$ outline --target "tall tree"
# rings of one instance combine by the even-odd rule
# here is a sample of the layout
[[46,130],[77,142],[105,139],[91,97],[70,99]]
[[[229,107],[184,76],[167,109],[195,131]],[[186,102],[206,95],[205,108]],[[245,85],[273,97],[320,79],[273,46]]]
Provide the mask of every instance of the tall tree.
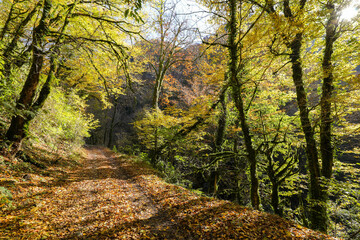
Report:
[[[334,49],[334,44],[340,33],[339,23],[340,13],[344,3],[339,3],[335,1],[327,1],[326,3],[318,5],[313,1],[302,0],[296,3],[288,0],[277,3],[267,0],[263,2],[249,0],[266,11],[272,21],[275,32],[273,43],[279,40],[286,47],[287,51],[281,52],[273,48],[273,44],[270,47],[272,53],[278,56],[289,56],[292,72],[292,79],[295,87],[297,103],[299,109],[302,131],[305,137],[306,147],[306,151],[310,180],[310,186],[309,190],[310,198],[310,227],[327,233],[328,222],[327,213],[327,202],[328,198],[327,187],[332,174],[333,162],[332,129],[332,108],[334,84],[334,67],[332,54]],[[316,121],[312,121],[310,115],[311,111],[308,100],[309,94],[306,90],[306,85],[304,79],[304,59],[303,57],[305,36],[311,36],[312,32],[317,32],[316,35],[322,34],[325,39],[324,45],[318,47],[318,50],[323,50],[322,65],[322,71],[323,77],[320,104],[320,143],[318,144],[316,140]],[[318,13],[325,18],[314,19],[309,17],[309,11],[313,11]],[[325,32],[319,31],[319,26],[325,26]],[[315,42],[315,38],[311,38],[306,40]],[[277,7],[278,4],[283,7]],[[325,20],[325,24],[321,23]]]
[[[31,47],[33,56],[30,69],[26,80],[23,88],[20,94],[20,97],[17,102],[16,108],[21,111],[22,110],[26,110],[30,111],[31,106],[39,83],[40,77],[40,73],[42,69],[44,62],[44,55],[42,50],[45,39],[48,29],[47,25],[50,19],[50,13],[52,6],[51,0],[44,0],[42,8],[42,16],[38,25],[34,28],[33,35],[33,42]],[[10,126],[6,134],[6,138],[14,143],[14,148],[16,152],[20,146],[20,144],[25,135],[29,117],[25,117],[22,115],[17,115],[12,118]],[[30,115],[27,112],[26,115]]]
[[288,24],[293,31],[288,33],[281,31],[275,33],[275,35],[280,35],[285,45],[290,51],[288,55],[290,59],[292,71],[292,78],[296,90],[297,102],[300,112],[300,119],[302,128],[306,141],[306,151],[310,176],[310,198],[312,201],[310,208],[311,208],[311,220],[313,227],[326,232],[326,207],[324,203],[323,188],[321,187],[320,176],[320,169],[317,145],[315,139],[315,132],[310,120],[308,103],[307,99],[307,95],[303,78],[303,72],[302,59],[301,55],[303,38],[305,29],[304,26],[304,18],[305,6],[308,0],[300,0],[297,4],[291,5],[289,0],[282,1],[282,10],[275,7],[274,2],[270,1],[265,1],[264,5],[254,1],[254,3],[266,10],[270,17],[273,21],[275,29],[281,29],[280,24]]
[[[177,12],[177,2],[174,2],[166,0],[162,0],[159,2],[153,3],[152,8],[155,13],[155,17],[151,22],[151,28],[155,30],[155,38],[149,41],[148,46],[149,55],[148,63],[151,67],[154,73],[154,82],[151,107],[155,114],[159,110],[159,103],[160,95],[163,85],[164,80],[169,71],[174,65],[187,60],[186,48],[189,47],[192,42],[192,37],[191,32],[185,20],[180,18]],[[158,140],[158,128],[154,126],[154,145],[151,151],[151,158],[153,163],[155,163],[157,158],[159,145]]]
[[[49,94],[52,79],[63,48],[70,45],[84,46],[85,42],[90,45],[98,46],[103,51],[112,53],[124,66],[126,59],[125,46],[119,40],[120,34],[130,34],[134,32],[126,29],[123,25],[130,25],[120,17],[123,15],[130,15],[138,19],[137,10],[141,5],[140,0],[130,4],[125,11],[118,10],[128,1],[123,2],[113,1],[89,3],[75,0],[69,4],[56,3],[51,0],[39,1],[39,7],[36,8],[41,17],[36,23],[36,27],[26,29],[32,32],[32,36],[29,40],[30,44],[27,51],[31,52],[31,65],[27,77],[16,106],[17,112],[13,117],[5,137],[13,143],[13,152],[18,151],[22,140],[26,135],[28,125],[33,118],[37,111],[43,104]],[[40,77],[44,72],[44,63],[49,62],[50,67],[47,73],[47,79],[44,85],[39,90]],[[23,28],[26,24],[26,19],[19,25]],[[24,41],[16,35],[17,41]],[[36,92],[40,93],[36,99]]]
[[[257,151],[252,131],[249,125],[249,116],[248,114],[257,91],[257,81],[263,77],[255,73],[249,74],[250,70],[258,71],[251,68],[249,62],[254,61],[262,55],[255,50],[254,45],[258,46],[257,44],[261,45],[259,39],[263,38],[266,33],[266,29],[262,32],[258,31],[258,24],[263,15],[264,10],[254,8],[254,4],[248,4],[245,2],[239,2],[234,0],[230,0],[225,2],[204,1],[207,6],[213,11],[215,17],[220,26],[225,24],[225,34],[221,35],[215,42],[208,44],[213,45],[221,45],[228,50],[228,82],[231,89],[231,97],[235,106],[243,139],[247,159],[249,163],[251,188],[250,193],[251,204],[256,209],[260,209],[259,184],[257,169]],[[255,83],[250,88],[250,83]],[[225,43],[220,40],[226,39]]]
[[238,24],[237,15],[239,5],[236,0],[229,0],[229,11],[230,17],[227,28],[229,33],[228,36],[228,46],[230,58],[229,61],[229,81],[231,85],[233,100],[234,98],[235,105],[238,111],[240,123],[244,137],[245,145],[247,153],[247,157],[249,161],[250,165],[251,195],[251,201],[252,205],[255,209],[259,209],[260,205],[260,200],[258,190],[259,186],[257,174],[257,167],[256,152],[254,148],[250,131],[246,116],[244,102],[242,96],[243,80],[241,74],[245,69],[245,64],[241,61],[239,53],[239,48],[242,44],[237,42],[240,33],[238,28]]
[[192,42],[192,36],[186,20],[180,18],[177,12],[177,4],[167,0],[162,0],[159,2],[154,4],[153,9],[156,14],[156,16],[153,21],[155,33],[155,39],[150,40],[149,51],[155,51],[151,53],[152,59],[149,59],[149,63],[155,74],[152,102],[152,109],[159,109],[159,99],[161,90],[165,76],[171,67],[178,63],[186,60],[185,50]]

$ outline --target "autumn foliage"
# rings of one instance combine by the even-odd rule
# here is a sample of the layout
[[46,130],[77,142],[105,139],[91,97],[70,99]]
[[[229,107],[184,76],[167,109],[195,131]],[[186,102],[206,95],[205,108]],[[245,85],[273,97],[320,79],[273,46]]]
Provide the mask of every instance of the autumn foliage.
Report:
[[[47,170],[33,169],[33,173],[28,173],[24,176],[18,176],[19,172],[3,168],[0,185],[8,187],[12,192],[12,207],[3,208],[0,217],[0,235],[5,239],[332,239],[327,236],[305,228],[299,225],[276,216],[236,205],[230,202],[202,196],[196,193],[178,186],[166,183],[158,176],[155,170],[129,156],[116,154],[107,149],[101,148],[90,148],[85,150],[81,165],[70,166],[65,158]],[[13,175],[10,182],[8,174]]]

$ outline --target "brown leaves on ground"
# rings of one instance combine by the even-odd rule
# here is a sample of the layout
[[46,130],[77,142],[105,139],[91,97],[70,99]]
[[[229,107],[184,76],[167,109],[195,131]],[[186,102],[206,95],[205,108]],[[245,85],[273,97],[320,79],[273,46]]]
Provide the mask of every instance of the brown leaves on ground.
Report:
[[87,156],[83,165],[72,171],[68,170],[54,178],[45,178],[33,173],[26,182],[27,186],[22,183],[15,183],[12,189],[16,209],[8,210],[0,214],[0,239],[331,239],[331,238],[305,228],[276,216],[238,206],[229,202],[200,196],[186,189],[166,183],[154,174],[152,170],[140,164],[135,163],[125,156],[117,156],[108,150],[100,148],[87,149]]

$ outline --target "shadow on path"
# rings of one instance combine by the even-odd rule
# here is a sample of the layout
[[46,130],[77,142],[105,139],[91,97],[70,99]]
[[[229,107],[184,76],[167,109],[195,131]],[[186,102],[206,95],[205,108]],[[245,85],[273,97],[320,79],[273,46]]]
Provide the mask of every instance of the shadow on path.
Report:
[[116,155],[106,148],[92,147],[87,149],[87,157],[82,166],[67,173],[65,178],[48,185],[44,194],[38,194],[34,204],[25,215],[20,218],[9,219],[6,226],[14,225],[18,231],[13,232],[10,239],[41,239],[45,238],[54,239],[327,239],[325,237],[286,221],[279,217],[235,205],[229,202],[203,197],[175,185],[167,184],[154,175],[154,171],[123,157]]

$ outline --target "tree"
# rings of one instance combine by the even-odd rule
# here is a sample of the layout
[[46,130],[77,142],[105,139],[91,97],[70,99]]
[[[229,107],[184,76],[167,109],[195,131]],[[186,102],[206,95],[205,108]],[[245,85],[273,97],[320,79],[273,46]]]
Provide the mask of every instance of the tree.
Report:
[[[33,35],[33,42],[31,47],[33,56],[29,73],[22,91],[21,91],[19,100],[17,102],[16,108],[20,110],[30,110],[39,82],[40,76],[40,72],[43,66],[44,61],[44,57],[41,49],[44,42],[47,29],[47,23],[50,18],[50,11],[52,7],[51,1],[47,0],[43,2],[43,12],[39,24],[34,28]],[[25,133],[28,122],[27,119],[31,118],[29,113],[24,113],[30,116],[24,117],[18,114],[12,118],[10,126],[6,134],[6,138],[14,143],[15,153],[20,146],[21,140],[25,137]]]
[[[125,3],[116,1],[106,2],[96,2],[93,4],[90,2],[75,1],[69,4],[54,3],[50,0],[45,0],[38,3],[39,7],[35,8],[40,14],[41,18],[36,21],[36,27],[27,29],[32,32],[31,43],[24,52],[31,52],[31,65],[23,88],[16,105],[17,113],[13,116],[10,126],[7,131],[6,138],[13,143],[13,152],[18,152],[22,140],[26,135],[28,125],[35,115],[37,110],[41,108],[50,92],[50,88],[60,57],[65,46],[81,46],[85,43],[95,46],[99,50],[113,54],[121,64],[122,67],[126,67],[126,59],[125,46],[119,40],[120,34],[132,34],[133,32],[124,28],[124,26],[130,24],[118,17],[122,15],[130,15],[136,19],[140,18],[136,11],[141,5],[140,1],[130,4],[124,13],[120,10],[120,6]],[[43,67],[47,61],[50,67],[47,73],[47,79],[39,91],[40,79],[44,71]],[[19,34],[15,34],[14,40],[20,41]],[[26,19],[21,22],[20,26],[25,26]],[[35,99],[37,90],[40,95]]]
[[171,67],[180,62],[186,61],[185,49],[192,43],[192,38],[190,30],[185,20],[180,18],[177,13],[176,10],[177,3],[173,3],[167,0],[163,0],[158,3],[155,3],[152,9],[156,14],[156,18],[153,20],[154,28],[156,34],[155,39],[149,41],[149,51],[153,52],[149,55],[153,58],[148,61],[155,75],[155,80],[153,92],[152,107],[154,109],[158,109],[159,97],[165,76]]
[[6,43],[2,51],[2,55],[5,61],[4,66],[3,73],[4,77],[3,80],[5,85],[10,85],[12,81],[10,80],[11,71],[15,62],[17,67],[19,67],[25,63],[25,60],[31,49],[26,50],[26,46],[22,46],[19,50],[19,44],[22,43],[18,40],[24,35],[24,31],[29,23],[31,22],[40,5],[39,3],[32,3],[25,1],[15,1],[11,4],[10,9],[0,35],[0,39]]
[[[258,153],[252,130],[249,125],[249,110],[252,106],[257,92],[258,83],[264,78],[264,74],[269,68],[269,63],[267,58],[262,64],[258,64],[263,53],[255,50],[257,46],[261,46],[265,43],[259,39],[264,39],[267,30],[260,32],[259,23],[263,16],[264,10],[257,8],[252,4],[248,4],[244,2],[239,3],[236,1],[228,1],[226,2],[207,2],[207,6],[214,11],[214,16],[221,25],[225,25],[225,34],[221,35],[219,39],[223,38],[227,39],[227,43],[214,42],[210,45],[221,45],[227,49],[229,58],[228,65],[228,83],[231,89],[231,97],[235,106],[244,143],[245,152],[249,163],[251,187],[250,191],[252,206],[256,209],[260,209],[260,199],[258,191],[259,187],[259,183],[257,173],[257,161]],[[260,66],[255,69],[250,67],[250,61]],[[228,13],[229,17],[225,16],[223,12]],[[259,71],[261,65],[265,69]]]
[[[156,34],[155,38],[148,43],[148,56],[151,58],[147,61],[155,75],[151,106],[154,112],[160,111],[159,106],[159,101],[161,90],[163,86],[163,82],[169,70],[177,64],[181,62],[188,61],[186,52],[186,48],[189,47],[192,42],[191,32],[187,25],[185,20],[181,19],[176,12],[176,8],[177,4],[166,0],[162,0],[158,3],[154,3],[152,8],[155,13],[155,17],[152,22]],[[158,142],[158,128],[154,127],[154,145],[151,154],[152,163],[155,164],[157,158],[159,145]]]
[[[278,51],[282,48],[275,49],[273,44],[270,47],[273,54],[279,56],[287,56],[290,60],[292,71],[292,78],[295,88],[300,116],[301,126],[305,137],[307,158],[310,178],[310,216],[311,228],[326,232],[327,230],[327,210],[326,203],[328,198],[327,193],[327,186],[330,179],[333,165],[333,159],[332,132],[331,128],[332,122],[331,111],[334,78],[333,73],[334,66],[332,62],[332,55],[334,43],[338,37],[340,10],[344,5],[338,5],[333,1],[329,1],[322,6],[318,6],[314,3],[306,0],[302,0],[296,4],[289,1],[282,1],[282,9],[277,7],[275,3],[270,1],[266,1],[262,3],[255,1],[250,1],[266,11],[272,21],[275,30],[273,43],[280,41],[288,51]],[[303,44],[306,36],[315,37],[311,34],[321,34],[319,27],[323,19],[312,20],[307,14],[312,11],[318,12],[320,16],[325,16],[325,41],[324,46],[320,46],[317,50],[323,49],[324,53],[322,63],[323,78],[320,105],[321,110],[320,119],[320,147],[321,159],[319,155],[318,145],[316,139],[316,121],[312,121],[310,115],[311,111],[308,100],[309,95],[306,90],[303,74],[304,73],[303,58]],[[316,22],[310,27],[305,27],[311,22]],[[305,40],[315,42],[314,38]]]

